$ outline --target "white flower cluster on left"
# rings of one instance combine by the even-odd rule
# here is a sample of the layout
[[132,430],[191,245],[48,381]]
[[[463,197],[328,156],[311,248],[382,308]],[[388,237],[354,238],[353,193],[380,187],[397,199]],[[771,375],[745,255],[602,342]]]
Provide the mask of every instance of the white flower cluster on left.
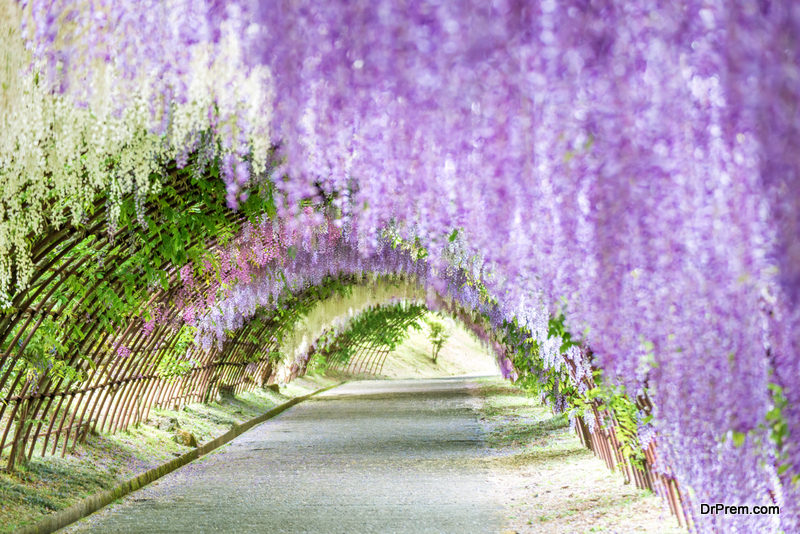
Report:
[[[213,40],[199,41],[152,58],[152,68],[142,68],[143,54],[130,52],[152,28],[167,26],[176,37],[187,24],[182,2],[160,4],[164,17],[153,17],[143,5],[134,24],[114,16],[114,2],[94,2],[92,8],[74,1],[68,10],[61,2],[28,2],[21,6],[13,0],[0,0],[0,245],[0,307],[9,306],[12,295],[26,287],[33,270],[29,247],[41,234],[66,223],[79,226],[91,214],[98,199],[106,196],[106,218],[113,229],[119,217],[122,198],[133,193],[141,199],[158,192],[165,165],[170,161],[185,162],[188,153],[200,149],[213,151],[212,156],[234,154],[238,163],[247,158],[248,174],[264,172],[269,147],[273,94],[270,71],[265,67],[246,67],[237,34],[242,28],[242,17],[229,16],[219,24],[220,34]],[[135,77],[125,60],[136,55]],[[41,50],[60,50],[57,56],[42,54]],[[103,24],[97,21],[103,17],[114,22]]]

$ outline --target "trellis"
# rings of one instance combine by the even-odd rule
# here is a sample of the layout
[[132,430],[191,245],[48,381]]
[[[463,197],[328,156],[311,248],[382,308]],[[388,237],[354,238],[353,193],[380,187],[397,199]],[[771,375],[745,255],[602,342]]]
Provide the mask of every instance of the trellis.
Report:
[[[110,231],[103,199],[98,200],[81,228],[68,226],[52,230],[34,241],[32,249],[34,272],[27,288],[16,295],[0,321],[0,455],[7,456],[6,469],[13,470],[18,462],[29,460],[35,452],[64,455],[90,432],[116,432],[146,419],[152,406],[175,406],[212,398],[223,388],[238,392],[251,385],[268,382],[274,378],[278,340],[290,325],[297,306],[291,306],[280,322],[268,314],[236,331],[222,346],[205,350],[192,344],[182,358],[196,362],[184,373],[169,373],[159,367],[180,348],[183,323],[179,320],[180,309],[172,305],[182,283],[174,262],[154,267],[163,278],[162,285],[153,287],[144,281],[132,286],[125,278],[132,274],[118,268],[147,246],[157,250],[175,236],[159,232],[145,237],[144,244],[135,241],[137,219],[150,218],[158,221],[164,211],[203,207],[201,214],[216,224],[216,229],[232,233],[246,221],[247,213],[227,210],[222,202],[204,202],[186,174],[173,169],[170,178],[175,187],[166,193],[167,205],[150,205],[145,213]],[[214,233],[192,235],[182,249],[196,246],[212,254],[221,247]],[[41,348],[31,346],[46,326],[54,331],[48,335],[54,351],[50,359],[39,358]],[[143,318],[144,311],[154,306],[167,310],[157,325],[148,329]],[[109,312],[110,301],[124,293],[131,304],[121,317]],[[191,298],[197,300],[209,289],[210,279],[201,280]],[[122,356],[114,349],[124,345],[128,353]],[[47,367],[37,367],[36,359],[49,362]],[[53,368],[54,364],[67,372],[58,375]]]
[[[335,358],[329,363],[329,368],[357,375],[380,375],[387,357],[395,347],[385,342],[383,334],[387,332],[401,336],[420,318],[427,312],[427,308],[421,305],[409,304],[400,309],[400,313],[387,317],[380,325],[356,330],[349,329],[338,335],[332,344],[321,351],[321,357],[333,354],[342,353],[345,347],[349,348],[349,357],[345,359]],[[364,313],[375,312],[374,308]]]
[[[7,470],[32,457],[35,452],[63,455],[91,432],[116,432],[146,420],[152,407],[179,407],[189,402],[210,401],[222,391],[235,393],[275,381],[280,340],[302,307],[315,299],[312,295],[301,295],[284,311],[290,318],[278,321],[275,312],[262,311],[219,346],[208,350],[192,345],[185,357],[197,362],[184,373],[173,375],[159,371],[160,363],[179,346],[181,327],[178,308],[170,306],[180,286],[179,272],[173,267],[166,267],[167,285],[146,297],[148,286],[136,288],[140,307],[114,329],[105,329],[91,316],[104,305],[99,281],[79,297],[68,285],[80,276],[91,259],[105,257],[108,267],[102,268],[100,280],[116,291],[124,284],[112,267],[133,251],[119,250],[116,242],[130,230],[126,225],[109,234],[102,204],[98,203],[97,210],[82,230],[66,228],[48,233],[33,246],[35,270],[30,286],[14,298],[13,305],[0,322],[0,343],[4,348],[0,361],[0,429],[0,451],[7,456]],[[613,424],[590,432],[579,418],[575,429],[583,444],[604,460],[610,469],[620,469],[627,481],[662,495],[680,522],[689,523],[681,502],[680,491],[673,477],[653,470],[657,456],[657,446],[652,442],[645,451],[646,459],[642,466],[634,466],[621,450]],[[79,374],[71,377],[52,376],[45,371],[32,377],[22,371],[26,349],[47,318],[65,332],[77,322],[85,327],[80,341],[59,358]],[[348,345],[352,351],[348,361],[334,362],[330,367],[357,374],[379,374],[392,348],[379,342],[375,330],[339,334],[332,348]],[[392,318],[382,327],[388,330],[405,330],[426,311],[420,305],[408,313]],[[169,310],[160,324],[148,332],[140,312],[153,305]],[[79,298],[77,309],[87,310],[88,316],[76,317],[63,313],[65,298]],[[451,306],[450,312],[485,337],[487,333],[462,310]],[[224,219],[233,228],[245,222],[245,215],[227,211]],[[304,374],[309,359],[291,366],[288,379]],[[91,254],[71,254],[91,237]],[[122,359],[113,349],[121,344],[129,348],[130,355]],[[212,238],[202,244],[208,251],[216,251],[220,245]],[[648,411],[649,401],[641,397],[636,403]],[[204,280],[195,295],[201,295],[210,282]],[[187,187],[177,187],[177,195],[187,194]],[[592,407],[598,420],[605,414]]]
[[[298,295],[281,310],[279,321],[277,312],[264,310],[225,340],[220,347],[205,349],[192,344],[182,360],[196,362],[183,373],[167,373],[159,366],[179,349],[182,331],[181,310],[172,304],[182,283],[177,268],[167,265],[165,288],[137,287],[131,299],[139,304],[110,328],[101,326],[104,293],[99,288],[105,287],[116,293],[124,291],[124,281],[115,267],[138,250],[119,246],[119,240],[132,230],[127,224],[109,233],[103,204],[98,201],[95,212],[83,229],[67,228],[49,232],[33,246],[35,271],[28,288],[14,297],[13,304],[0,322],[0,345],[4,349],[0,358],[0,451],[7,456],[6,469],[13,470],[18,463],[31,459],[35,452],[64,455],[90,433],[119,431],[146,420],[152,407],[179,407],[187,403],[214,399],[221,391],[234,393],[275,381],[279,363],[280,341],[306,307],[317,298],[314,294]],[[75,372],[69,376],[56,376],[47,368],[30,376],[28,347],[46,320],[52,320],[59,339],[65,340],[70,329],[80,324],[80,340],[57,358]],[[388,351],[366,342],[358,344],[353,362],[359,373],[378,373]],[[105,259],[99,275],[82,295],[75,288],[91,281],[80,278],[99,257]],[[149,331],[141,313],[151,307],[167,309],[159,324]],[[228,229],[241,227],[247,216],[224,209],[224,223]],[[175,203],[169,208],[180,209],[180,199],[190,194],[189,186],[176,175]],[[198,300],[209,289],[210,279],[200,281],[191,298]],[[206,251],[215,252],[221,247],[213,236],[201,244]],[[84,317],[65,312],[69,300],[78,301],[70,309],[84,310]],[[293,363],[288,376],[292,379],[306,370]],[[123,358],[114,349],[123,345],[129,353]],[[219,208],[208,202],[209,213],[219,213]],[[81,254],[74,253],[89,242],[90,248]],[[160,245],[153,237],[150,244],[155,248]],[[151,206],[146,215],[157,215]],[[348,283],[364,282],[353,277]]]
[[[16,394],[6,395],[1,409],[5,428],[2,441],[3,450],[10,447],[7,469],[12,469],[21,460],[31,458],[38,444],[42,455],[55,453],[60,443],[62,455],[90,432],[116,432],[147,419],[151,407],[170,406],[176,408],[190,402],[209,401],[222,391],[236,394],[250,388],[273,382],[277,373],[280,339],[293,324],[284,314],[297,317],[302,304],[313,302],[316,296],[300,295],[297,302],[283,310],[283,321],[276,321],[275,312],[261,311],[257,321],[251,321],[238,330],[220,348],[205,350],[192,345],[187,356],[197,362],[184,374],[172,376],[157,372],[158,366],[166,354],[176,349],[179,329],[175,329],[176,309],[171,310],[166,324],[146,334],[141,320],[135,319],[112,342],[108,333],[102,333],[96,341],[85,345],[91,347],[94,364],[81,362],[76,353],[71,355],[68,363],[90,373],[85,381],[50,380],[45,374],[36,384],[32,379],[21,382],[22,373],[18,373],[7,390]],[[13,365],[22,356],[18,353],[4,354],[2,365],[9,367],[2,379],[9,379]],[[130,344],[130,357],[121,360],[111,348],[118,342]],[[295,365],[290,371],[292,379],[306,370]],[[158,296],[167,301],[168,291]]]

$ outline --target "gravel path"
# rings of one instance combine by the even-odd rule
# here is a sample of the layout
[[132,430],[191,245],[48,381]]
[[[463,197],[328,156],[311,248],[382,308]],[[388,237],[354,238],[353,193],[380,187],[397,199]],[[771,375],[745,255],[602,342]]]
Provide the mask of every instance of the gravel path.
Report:
[[68,532],[136,533],[309,532],[319,533],[426,532],[480,533],[501,531],[501,502],[489,479],[489,473],[482,460],[487,454],[475,409],[478,401],[472,396],[473,382],[463,378],[351,382],[305,402],[237,438],[223,448],[171,474],[63,531]]

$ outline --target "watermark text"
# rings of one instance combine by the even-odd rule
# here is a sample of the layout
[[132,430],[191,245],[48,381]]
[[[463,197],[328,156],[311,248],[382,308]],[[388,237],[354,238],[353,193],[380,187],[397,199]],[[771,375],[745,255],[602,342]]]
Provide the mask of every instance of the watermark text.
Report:
[[777,505],[758,505],[754,506],[742,505],[727,505],[720,503],[709,504],[705,503],[701,503],[699,512],[703,515],[713,514],[712,515],[720,514],[741,515],[775,515],[780,514],[780,507]]

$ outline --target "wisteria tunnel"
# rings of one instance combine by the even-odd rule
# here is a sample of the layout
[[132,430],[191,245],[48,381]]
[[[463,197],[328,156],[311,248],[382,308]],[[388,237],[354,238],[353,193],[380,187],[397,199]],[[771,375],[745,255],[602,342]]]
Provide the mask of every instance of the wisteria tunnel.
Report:
[[446,338],[436,316],[469,331],[493,357],[502,376],[569,423],[572,435],[627,484],[655,493],[683,530],[704,533],[800,532],[800,4],[793,0],[677,0],[310,1],[200,0],[0,0],[0,462],[0,502],[11,511],[13,492],[37,458],[69,458],[90,437],[116,435],[151,420],[154,413],[295,383],[311,371],[321,376],[380,377],[389,357],[422,324],[428,324],[434,361]]

